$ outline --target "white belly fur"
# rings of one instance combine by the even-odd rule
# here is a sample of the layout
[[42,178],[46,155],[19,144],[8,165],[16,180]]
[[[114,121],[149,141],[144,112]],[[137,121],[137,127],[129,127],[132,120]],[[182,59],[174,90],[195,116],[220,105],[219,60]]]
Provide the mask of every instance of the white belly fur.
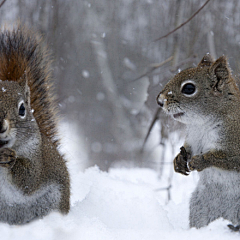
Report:
[[30,195],[25,194],[11,183],[8,179],[7,172],[5,168],[0,168],[0,213],[0,221],[6,222],[14,224],[20,224],[25,223],[35,218],[43,216],[47,214],[51,210],[58,208],[61,196],[60,190],[58,184],[51,184],[47,186],[44,186]]
[[218,149],[218,136],[219,136],[217,128],[213,128],[212,124],[209,127],[200,125],[195,125],[193,126],[188,127],[188,133],[186,139],[187,144],[192,147],[191,148],[192,152],[192,156],[205,153],[206,152],[212,149]]
[[[214,167],[209,167],[200,172],[199,173],[200,178],[197,186],[192,195],[190,203],[190,225],[198,228],[205,226],[210,222],[220,217],[227,219],[235,225],[240,224],[239,208],[240,204],[240,173],[235,171],[224,170]],[[208,127],[197,126],[193,126],[192,128],[188,128],[188,134],[185,142],[191,147],[192,152],[192,156],[196,155],[203,154],[213,149],[221,149],[221,146],[218,139],[219,139],[218,128],[214,127]]]

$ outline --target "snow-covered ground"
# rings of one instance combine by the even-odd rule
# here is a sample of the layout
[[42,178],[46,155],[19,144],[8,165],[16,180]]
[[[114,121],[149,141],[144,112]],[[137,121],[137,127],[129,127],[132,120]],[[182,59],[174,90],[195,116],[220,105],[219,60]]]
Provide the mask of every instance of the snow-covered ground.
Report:
[[191,189],[191,185],[192,177],[185,178],[176,176],[174,182],[179,182],[178,186],[174,186],[178,191],[183,197],[181,203],[177,203],[173,200],[166,205],[162,203],[162,196],[159,191],[156,191],[161,185],[157,177],[156,172],[148,169],[113,169],[108,173],[102,172],[96,167],[87,169],[85,172],[76,171],[71,168],[72,184],[72,205],[70,213],[66,216],[56,213],[52,213],[43,219],[36,221],[24,226],[10,226],[6,224],[0,224],[1,239],[27,239],[44,240],[52,239],[60,240],[64,239],[75,240],[135,240],[194,239],[198,240],[207,239],[215,240],[228,239],[239,239],[239,233],[231,233],[227,227],[227,221],[219,220],[213,223],[207,227],[199,230],[195,229],[189,229],[188,224],[188,202]]
[[188,224],[188,209],[189,199],[197,181],[197,174],[192,174],[187,177],[173,173],[173,185],[171,189],[171,201],[166,204],[167,193],[158,189],[166,187],[167,181],[159,180],[155,171],[148,169],[131,169],[121,168],[111,169],[108,173],[102,172],[96,167],[92,167],[82,171],[78,164],[78,159],[73,157],[68,164],[71,176],[72,184],[71,210],[67,217],[55,212],[42,219],[33,222],[24,226],[10,226],[7,224],[0,223],[0,239],[48,240],[52,239],[57,240],[61,240],[65,239],[72,240],[155,240],[193,239],[196,240],[209,239],[214,240],[239,239],[239,233],[230,232],[227,226],[228,222],[224,220],[220,219],[214,222],[208,226],[199,230],[195,229],[189,229]]

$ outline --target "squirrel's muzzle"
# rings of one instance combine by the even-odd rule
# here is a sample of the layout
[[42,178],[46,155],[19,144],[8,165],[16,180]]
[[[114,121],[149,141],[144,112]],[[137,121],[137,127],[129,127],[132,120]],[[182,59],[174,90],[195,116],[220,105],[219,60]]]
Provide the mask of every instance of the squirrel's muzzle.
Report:
[[159,106],[162,107],[164,106],[164,99],[163,94],[160,93],[157,97],[157,99],[156,99]]
[[9,127],[8,121],[4,119],[1,119],[0,122],[0,135],[1,135],[7,132],[7,131]]

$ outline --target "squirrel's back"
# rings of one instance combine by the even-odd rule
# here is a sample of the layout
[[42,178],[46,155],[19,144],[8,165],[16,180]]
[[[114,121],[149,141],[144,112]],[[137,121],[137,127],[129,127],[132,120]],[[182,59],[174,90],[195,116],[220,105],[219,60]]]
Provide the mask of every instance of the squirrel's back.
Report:
[[0,80],[5,81],[3,80],[15,81],[19,82],[22,78],[26,77],[30,88],[31,96],[31,106],[34,112],[33,113],[41,132],[51,139],[54,144],[58,146],[58,140],[56,134],[56,109],[55,98],[53,92],[51,80],[52,80],[50,68],[50,58],[46,48],[42,45],[40,36],[30,31],[19,25],[12,30],[4,29],[0,34]]

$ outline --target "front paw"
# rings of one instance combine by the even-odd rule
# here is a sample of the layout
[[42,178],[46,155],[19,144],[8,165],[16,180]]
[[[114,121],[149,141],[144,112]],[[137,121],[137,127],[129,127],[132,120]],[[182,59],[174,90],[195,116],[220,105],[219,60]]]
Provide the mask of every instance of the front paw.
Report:
[[195,155],[195,157],[194,155],[190,161],[189,160],[188,166],[191,171],[195,170],[200,171],[201,171],[207,167],[205,163],[205,161],[203,155]]
[[16,160],[16,152],[13,150],[9,148],[2,148],[4,149],[0,149],[0,167],[12,167],[14,164]]
[[187,176],[189,172],[189,170],[187,164],[187,160],[182,152],[181,152],[175,157],[174,162],[174,168],[175,172],[177,172]]

